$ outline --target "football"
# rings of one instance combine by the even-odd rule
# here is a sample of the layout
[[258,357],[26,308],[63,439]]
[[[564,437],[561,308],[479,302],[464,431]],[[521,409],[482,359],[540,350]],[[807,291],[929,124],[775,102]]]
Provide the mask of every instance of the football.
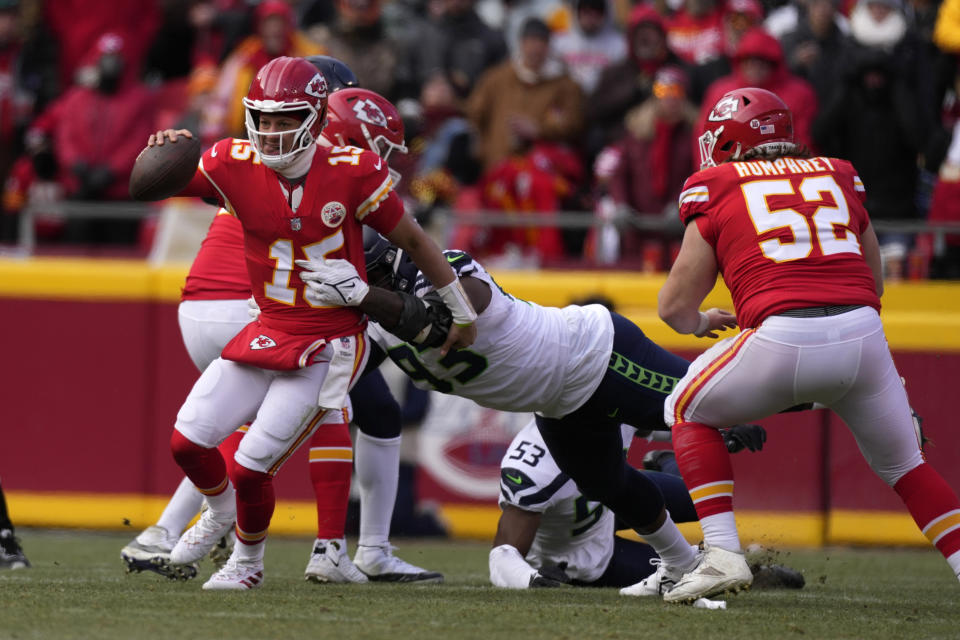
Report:
[[137,157],[129,181],[129,191],[132,198],[139,201],[153,201],[165,199],[175,195],[186,187],[195,174],[202,152],[199,139],[179,136],[176,142],[167,141],[162,145],[147,146]]

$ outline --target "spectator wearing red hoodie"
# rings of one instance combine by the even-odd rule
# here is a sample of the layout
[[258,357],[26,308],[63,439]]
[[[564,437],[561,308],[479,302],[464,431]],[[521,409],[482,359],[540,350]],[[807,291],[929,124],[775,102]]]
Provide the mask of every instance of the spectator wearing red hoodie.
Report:
[[[126,40],[118,34],[108,33],[100,37],[78,66],[89,85],[76,85],[51,104],[34,122],[27,134],[27,146],[32,159],[19,160],[5,194],[6,205],[25,204],[36,178],[54,178],[67,198],[86,200],[127,200],[129,175],[136,158],[143,146],[142,140],[156,130],[156,103],[153,92],[137,80],[126,55]],[[71,239],[87,242],[114,241],[128,242],[134,239],[139,225],[136,221],[105,223],[76,220],[69,223]]]
[[160,0],[96,0],[57,0],[43,3],[43,18],[59,48],[60,87],[70,87],[75,81],[74,74],[84,65],[86,57],[104,33],[114,33],[125,41],[125,56],[128,72],[133,79],[139,74],[145,55],[161,22]]
[[[811,130],[818,108],[816,93],[810,83],[788,71],[780,42],[760,28],[755,28],[746,33],[742,38],[733,58],[733,72],[729,75],[718,79],[709,86],[703,99],[699,122],[696,131],[702,131],[712,107],[727,92],[740,87],[757,87],[768,90],[778,95],[792,111],[794,130],[797,143],[813,148]],[[694,161],[699,165],[699,151],[697,140],[694,140]]]
[[41,135],[50,140],[60,168],[60,178],[69,197],[84,199],[128,199],[128,178],[135,159],[143,147],[142,139],[155,129],[154,116],[155,110],[152,92],[136,79],[136,70],[131,71],[124,37],[115,33],[107,33],[100,37],[79,68],[89,70],[90,85],[75,85],[58,99],[34,122],[27,136],[34,141]]

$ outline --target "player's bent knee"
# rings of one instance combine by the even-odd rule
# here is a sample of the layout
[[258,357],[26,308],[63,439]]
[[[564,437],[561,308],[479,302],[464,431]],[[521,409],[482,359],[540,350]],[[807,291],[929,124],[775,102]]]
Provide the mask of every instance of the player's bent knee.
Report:
[[204,448],[212,448],[218,446],[227,434],[221,434],[219,429],[212,425],[205,425],[199,421],[192,421],[184,419],[179,415],[174,427],[174,433],[178,433],[188,440]]
[[894,487],[900,479],[919,466],[924,463],[921,452],[917,451],[915,454],[895,465],[885,465],[881,466],[877,461],[871,461],[871,466],[876,474],[889,486]]
[[174,429],[170,442],[171,452],[175,461],[181,466],[185,463],[189,462],[197,453],[201,453],[211,448],[195,441],[188,435],[183,433],[179,429]]
[[249,431],[242,439],[234,457],[237,468],[242,467],[256,472],[267,473],[276,461],[280,459],[287,447],[285,441],[280,441],[261,431]]

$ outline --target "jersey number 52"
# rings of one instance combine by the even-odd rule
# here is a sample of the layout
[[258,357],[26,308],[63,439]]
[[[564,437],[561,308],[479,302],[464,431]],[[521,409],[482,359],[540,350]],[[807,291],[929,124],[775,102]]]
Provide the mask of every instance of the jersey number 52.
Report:
[[[796,191],[790,180],[758,180],[741,185],[749,215],[759,235],[773,230],[789,228],[794,236],[792,242],[777,238],[760,241],[759,246],[764,256],[778,263],[802,259],[811,255],[815,243],[819,246],[823,255],[846,253],[862,254],[857,236],[849,229],[850,215],[848,204],[843,191],[831,175],[804,178]],[[792,208],[771,209],[769,203],[770,196],[794,196],[798,194],[806,202],[824,201],[823,193],[831,194],[836,206],[820,205],[809,219]]]

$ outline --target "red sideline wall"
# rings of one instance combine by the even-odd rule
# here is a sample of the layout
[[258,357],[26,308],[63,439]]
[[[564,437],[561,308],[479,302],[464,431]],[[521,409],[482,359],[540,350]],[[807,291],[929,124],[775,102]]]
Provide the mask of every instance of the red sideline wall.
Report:
[[[18,526],[121,526],[125,517],[138,527],[149,523],[182,477],[169,454],[168,441],[177,410],[197,375],[183,348],[177,324],[176,305],[184,269],[156,270],[139,263],[0,262],[0,314],[5,338],[2,380],[3,434],[0,444],[0,476]],[[737,484],[736,506],[744,519],[756,518],[762,527],[800,530],[782,539],[799,543],[856,542],[922,543],[894,494],[871,473],[843,424],[827,411],[780,416],[764,421],[770,435],[763,453],[734,456]],[[954,398],[960,363],[960,284],[892,289],[884,315],[895,357],[932,444],[926,453],[954,488],[960,488],[960,432],[955,428]],[[644,287],[642,291],[619,286],[616,297],[620,310],[662,344],[692,359],[702,344],[665,332],[647,306],[660,281],[630,274],[500,274],[500,283],[513,293],[546,304],[564,304],[581,295],[603,290],[613,280]],[[309,533],[313,526],[305,450],[290,460],[276,482],[281,506],[274,521],[276,530]],[[485,535],[495,523],[496,506],[446,504],[454,533]]]

